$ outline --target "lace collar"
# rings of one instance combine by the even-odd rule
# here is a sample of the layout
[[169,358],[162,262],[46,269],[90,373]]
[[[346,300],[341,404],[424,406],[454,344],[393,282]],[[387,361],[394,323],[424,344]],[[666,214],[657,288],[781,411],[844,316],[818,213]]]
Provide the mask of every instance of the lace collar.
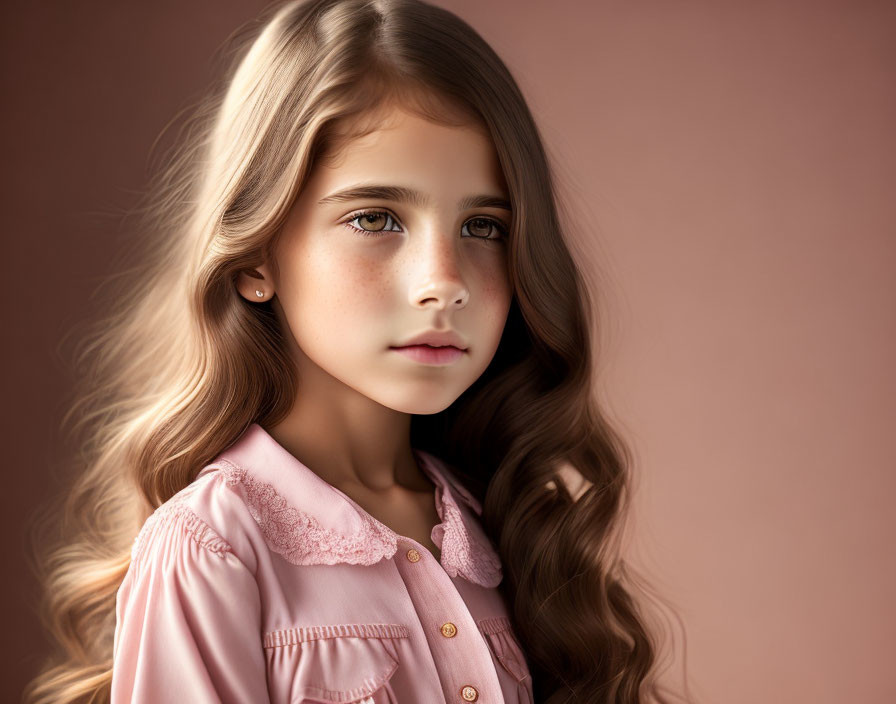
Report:
[[[371,515],[347,495],[324,480],[284,448],[257,423],[252,423],[240,438],[200,472],[199,476],[215,470],[223,471],[226,484],[241,492],[270,549],[297,565],[332,564],[342,563],[370,565],[395,554],[400,536]],[[440,551],[440,563],[451,577],[459,576],[485,587],[496,587],[502,579],[500,559],[479,522],[481,505],[460,483],[445,463],[430,453],[414,448],[414,454],[421,469],[435,484],[435,503],[441,522],[432,528],[431,538]]]

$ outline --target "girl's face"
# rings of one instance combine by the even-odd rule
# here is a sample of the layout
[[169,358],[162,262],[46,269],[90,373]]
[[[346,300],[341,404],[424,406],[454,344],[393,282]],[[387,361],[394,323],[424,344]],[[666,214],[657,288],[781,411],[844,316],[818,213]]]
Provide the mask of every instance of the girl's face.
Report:
[[[258,267],[265,281],[241,275],[240,292],[249,300],[256,300],[255,289],[265,289],[265,300],[275,293],[274,308],[294,339],[293,350],[301,388],[304,379],[313,378],[316,390],[322,380],[326,391],[342,399],[345,386],[391,409],[412,414],[431,414],[445,409],[483,373],[497,349],[513,297],[507,268],[510,201],[493,144],[485,132],[475,127],[444,127],[396,108],[386,108],[378,130],[345,144],[336,161],[321,158],[289,213],[275,251],[279,273],[274,280],[269,266]],[[467,349],[445,361],[427,361],[393,349],[428,331],[453,331]],[[367,194],[353,192],[361,189],[377,189]]]

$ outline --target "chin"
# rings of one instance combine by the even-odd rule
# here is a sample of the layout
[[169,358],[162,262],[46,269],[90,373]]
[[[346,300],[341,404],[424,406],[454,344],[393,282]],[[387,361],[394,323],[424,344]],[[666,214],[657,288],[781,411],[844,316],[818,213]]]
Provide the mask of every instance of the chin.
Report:
[[446,409],[456,400],[457,396],[444,396],[421,392],[411,397],[397,397],[393,395],[383,399],[380,403],[399,412],[416,415],[430,415],[442,412]]

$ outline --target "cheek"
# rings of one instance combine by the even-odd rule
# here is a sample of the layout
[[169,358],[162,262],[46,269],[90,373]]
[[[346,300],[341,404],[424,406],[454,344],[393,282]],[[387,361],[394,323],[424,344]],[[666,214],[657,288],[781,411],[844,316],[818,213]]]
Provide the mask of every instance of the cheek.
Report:
[[510,300],[510,284],[506,275],[503,270],[496,270],[489,273],[482,283],[483,291],[486,295],[488,300],[494,302],[495,305],[499,307]]
[[357,325],[357,321],[369,320],[371,314],[387,309],[390,299],[388,284],[390,278],[383,264],[372,259],[335,247],[318,246],[305,251],[297,258],[295,270],[296,289],[294,302],[310,317],[337,327]]
[[496,267],[482,279],[480,286],[480,298],[483,310],[492,326],[497,325],[502,329],[508,313],[512,298],[512,287],[505,269]]

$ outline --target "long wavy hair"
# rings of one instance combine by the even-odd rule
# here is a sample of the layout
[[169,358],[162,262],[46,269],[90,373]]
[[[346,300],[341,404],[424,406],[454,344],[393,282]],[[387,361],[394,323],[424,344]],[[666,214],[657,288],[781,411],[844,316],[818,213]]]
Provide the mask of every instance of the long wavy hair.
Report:
[[[272,306],[247,302],[236,292],[235,277],[269,259],[282,224],[318,157],[377,127],[369,109],[394,101],[439,124],[477,120],[492,136],[514,208],[507,256],[514,297],[499,349],[485,373],[444,412],[412,418],[411,443],[449,461],[483,504],[482,524],[500,552],[505,577],[500,587],[530,666],[538,702],[670,702],[672,694],[659,684],[657,655],[663,639],[645,604],[664,600],[621,558],[621,538],[631,490],[631,453],[598,406],[593,387],[592,302],[564,239],[549,164],[535,122],[512,75],[488,44],[466,23],[445,9],[416,0],[313,0],[275,4],[233,35],[223,75],[197,103],[177,144],[134,211],[136,235],[109,285],[105,311],[79,337],[73,361],[79,382],[63,423],[79,449],[63,493],[34,515],[33,566],[44,589],[38,612],[57,649],[24,691],[30,704],[109,701],[116,594],[128,568],[132,541],[150,512],[192,482],[198,472],[254,422],[274,426],[290,409],[297,380]],[[584,493],[569,490],[571,472],[583,482]]]

